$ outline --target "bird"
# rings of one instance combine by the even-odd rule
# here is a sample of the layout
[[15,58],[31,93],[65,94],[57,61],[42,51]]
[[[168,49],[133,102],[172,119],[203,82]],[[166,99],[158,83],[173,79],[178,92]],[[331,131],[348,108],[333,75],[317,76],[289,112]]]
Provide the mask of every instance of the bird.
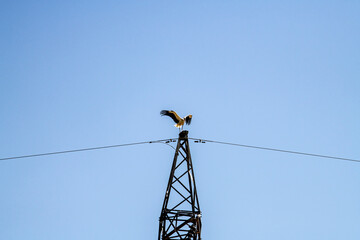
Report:
[[174,126],[180,129],[179,130],[179,131],[183,129],[183,125],[185,124],[190,125],[192,119],[192,115],[189,115],[183,118],[180,117],[175,111],[171,110],[162,110],[160,113],[161,116],[167,116],[171,117],[176,124]]

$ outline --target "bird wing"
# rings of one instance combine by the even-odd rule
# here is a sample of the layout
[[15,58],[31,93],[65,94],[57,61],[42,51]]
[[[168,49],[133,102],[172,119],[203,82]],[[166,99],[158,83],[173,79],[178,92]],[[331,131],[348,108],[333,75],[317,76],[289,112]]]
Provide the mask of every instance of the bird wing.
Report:
[[192,115],[189,115],[185,117],[185,123],[188,125],[190,125],[192,119]]
[[175,111],[169,110],[171,111],[165,110],[163,110],[159,113],[163,116],[165,115],[171,117],[174,121],[175,123],[179,123],[181,119],[177,114]]

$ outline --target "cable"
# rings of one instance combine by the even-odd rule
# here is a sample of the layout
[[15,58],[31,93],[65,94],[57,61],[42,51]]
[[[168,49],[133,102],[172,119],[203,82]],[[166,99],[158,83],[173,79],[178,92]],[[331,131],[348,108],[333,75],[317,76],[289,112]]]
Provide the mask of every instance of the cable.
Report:
[[[0,158],[0,161],[35,157],[51,155],[61,154],[77,152],[97,150],[111,148],[121,147],[128,146],[145,144],[152,143],[162,143],[168,145],[174,149],[176,148],[167,143],[172,142],[176,142],[177,139],[173,138],[171,139],[167,139],[150,141],[131,143],[112,145],[96,147],[69,150],[54,152],[27,155],[10,157]],[[340,160],[356,162],[360,162],[360,160],[347,158],[339,157],[309,153],[294,151],[279,149],[265,147],[248,145],[226,142],[211,140],[196,138],[188,138],[198,143],[204,143],[208,142],[213,143],[229,145],[241,147],[251,148],[263,150],[274,151],[301,155],[305,155],[309,156],[326,158]]]
[[202,139],[196,138],[188,138],[194,140],[199,143],[204,143],[208,142],[222,144],[236,146],[250,148],[265,150],[271,151],[275,151],[279,152],[295,154],[311,156],[316,157],[328,158],[332,159],[348,161],[356,162],[360,162],[360,160],[347,158],[338,157],[332,156],[324,155],[309,153],[294,151],[279,149],[264,147],[247,145],[235,143],[223,142],[219,141]]
[[104,146],[88,148],[77,149],[61,151],[44,153],[27,155],[10,157],[2,158],[0,158],[1,162],[3,160],[10,160],[24,158],[36,157],[43,156],[52,155],[69,153],[85,151],[89,151],[103,149],[120,147],[136,145],[151,143],[155,143],[164,142],[167,144],[168,142],[177,141],[173,139],[162,139],[164,140],[160,140],[141,142],[131,143],[112,145]]
[[169,146],[170,147],[175,151],[177,150],[171,145],[170,145],[168,141],[164,142],[153,142],[156,143],[161,143]]

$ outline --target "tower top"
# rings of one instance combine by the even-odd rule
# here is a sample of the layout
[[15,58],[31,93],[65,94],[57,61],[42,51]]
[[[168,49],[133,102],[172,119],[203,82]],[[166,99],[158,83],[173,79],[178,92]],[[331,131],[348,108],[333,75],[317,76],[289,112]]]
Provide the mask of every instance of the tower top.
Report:
[[187,139],[188,137],[188,131],[186,130],[184,130],[179,133],[179,138],[182,139]]
[[158,240],[201,240],[201,213],[196,188],[195,179],[188,139],[188,131],[184,130],[179,133],[179,136],[172,166],[159,221],[159,231]]

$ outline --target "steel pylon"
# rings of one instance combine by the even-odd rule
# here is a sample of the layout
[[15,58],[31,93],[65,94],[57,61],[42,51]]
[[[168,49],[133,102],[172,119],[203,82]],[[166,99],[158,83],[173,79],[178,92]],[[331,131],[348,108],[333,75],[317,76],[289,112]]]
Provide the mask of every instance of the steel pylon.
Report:
[[201,213],[197,194],[194,174],[191,157],[188,139],[188,131],[181,131],[179,136],[173,162],[167,187],[160,218],[158,240],[201,240]]

